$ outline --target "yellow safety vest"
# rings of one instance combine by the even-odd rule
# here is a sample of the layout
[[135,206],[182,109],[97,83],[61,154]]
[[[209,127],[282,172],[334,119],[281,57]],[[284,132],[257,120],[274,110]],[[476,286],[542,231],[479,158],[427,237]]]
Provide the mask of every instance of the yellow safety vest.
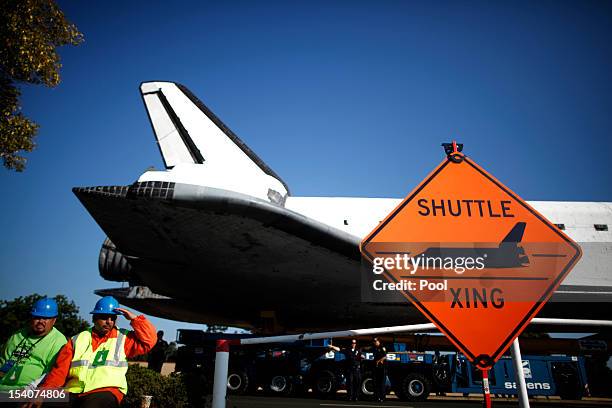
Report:
[[98,346],[95,353],[92,349],[92,339],[91,328],[76,335],[72,339],[74,350],[74,355],[70,365],[69,375],[66,388],[69,392],[78,394],[105,387],[117,387],[123,394],[127,394],[127,383],[126,376],[128,365],[124,349],[124,340],[129,331],[119,328],[117,338],[110,338]]

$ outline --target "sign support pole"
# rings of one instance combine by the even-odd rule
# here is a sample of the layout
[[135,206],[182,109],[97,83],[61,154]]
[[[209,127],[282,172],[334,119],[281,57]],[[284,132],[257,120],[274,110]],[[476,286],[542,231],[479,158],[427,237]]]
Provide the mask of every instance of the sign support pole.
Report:
[[483,369],[481,370],[482,374],[482,384],[484,400],[484,408],[491,408],[492,404],[491,403],[490,389],[489,385],[488,374],[489,370],[487,369]]
[[488,368],[484,368],[480,371],[482,371],[482,393],[484,397],[484,408],[491,408],[491,390],[489,387],[489,370]]
[[526,384],[524,373],[522,365],[522,359],[518,337],[513,341],[511,348],[511,353],[514,365],[515,377],[517,385],[519,408],[530,408],[527,389]]

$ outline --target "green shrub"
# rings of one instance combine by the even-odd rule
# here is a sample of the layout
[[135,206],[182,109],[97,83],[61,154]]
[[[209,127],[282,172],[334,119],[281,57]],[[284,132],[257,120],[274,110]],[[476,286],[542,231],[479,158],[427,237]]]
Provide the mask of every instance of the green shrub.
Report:
[[128,388],[128,392],[122,403],[122,407],[133,408],[141,408],[142,395],[149,395],[153,396],[151,408],[187,408],[189,405],[187,395],[187,388],[183,379],[180,375],[163,376],[158,373],[138,365],[130,365],[127,374]]

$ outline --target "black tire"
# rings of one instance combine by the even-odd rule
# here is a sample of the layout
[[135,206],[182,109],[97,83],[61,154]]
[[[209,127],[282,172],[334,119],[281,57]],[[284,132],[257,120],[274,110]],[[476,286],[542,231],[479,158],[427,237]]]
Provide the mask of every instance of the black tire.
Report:
[[227,390],[229,394],[236,395],[243,395],[247,393],[250,389],[250,379],[246,371],[239,369],[230,369],[228,374],[227,385]]
[[265,390],[269,395],[278,396],[287,396],[292,394],[293,390],[293,383],[291,377],[287,375],[283,374],[277,374],[269,377],[268,382],[267,380]]
[[324,369],[315,373],[313,379],[312,390],[316,397],[324,399],[330,398],[334,397],[337,391],[338,387],[338,383],[336,375],[333,371]]
[[399,385],[398,395],[402,400],[409,401],[425,401],[428,397],[430,393],[431,387],[430,381],[423,375],[418,373],[408,373],[401,381]]
[[374,391],[375,384],[374,380],[374,376],[372,372],[364,372],[361,377],[361,381],[359,391],[359,395],[361,400],[374,400],[375,396]]

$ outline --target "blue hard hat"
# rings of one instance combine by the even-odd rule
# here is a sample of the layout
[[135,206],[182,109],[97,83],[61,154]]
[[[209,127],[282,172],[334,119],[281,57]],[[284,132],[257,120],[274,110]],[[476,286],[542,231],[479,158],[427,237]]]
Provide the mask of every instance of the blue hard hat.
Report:
[[57,317],[58,313],[58,307],[55,299],[45,297],[35,302],[32,308],[31,312],[31,316],[36,317],[50,318]]
[[112,296],[105,296],[97,301],[93,311],[90,312],[90,314],[113,314],[117,315],[122,314],[114,310],[119,306],[119,302]]

